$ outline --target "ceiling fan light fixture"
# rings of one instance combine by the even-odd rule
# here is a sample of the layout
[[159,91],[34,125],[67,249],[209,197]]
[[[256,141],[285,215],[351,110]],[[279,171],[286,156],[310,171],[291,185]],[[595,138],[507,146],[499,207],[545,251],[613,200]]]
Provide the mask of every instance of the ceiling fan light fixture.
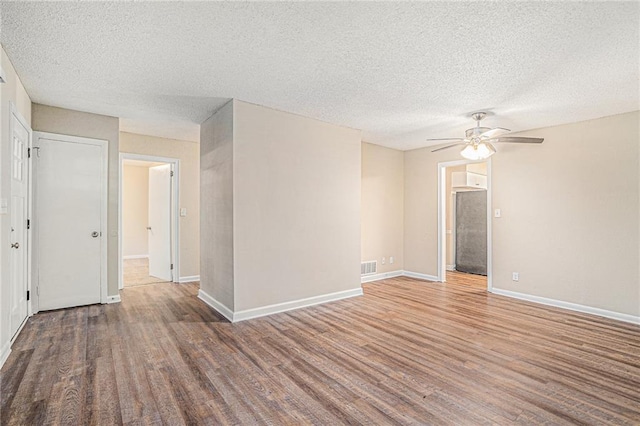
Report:
[[534,143],[538,144],[543,142],[545,138],[541,138],[514,136],[502,136],[506,133],[510,133],[509,129],[498,127],[494,128],[480,127],[480,122],[487,114],[483,112],[478,112],[471,115],[476,122],[476,126],[465,131],[466,138],[449,138],[427,139],[427,141],[435,141],[439,142],[446,141],[456,141],[458,142],[432,150],[431,152],[436,152],[455,147],[465,145],[461,152],[462,157],[471,160],[483,160],[488,158],[497,152],[494,147],[489,141],[496,143]]
[[477,144],[469,143],[462,149],[461,154],[463,157],[469,160],[481,160],[486,159],[493,155],[496,151],[494,147],[490,143],[486,142],[481,142]]

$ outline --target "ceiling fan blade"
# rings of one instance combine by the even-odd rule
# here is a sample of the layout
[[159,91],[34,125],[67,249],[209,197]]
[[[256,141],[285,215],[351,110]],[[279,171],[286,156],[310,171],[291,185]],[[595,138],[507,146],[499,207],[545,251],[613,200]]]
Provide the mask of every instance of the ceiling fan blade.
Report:
[[426,139],[426,141],[462,141],[465,139],[463,138],[429,138],[431,139]]
[[542,143],[544,140],[544,138],[519,137],[518,137],[499,137],[501,138],[496,138],[491,140],[492,143]]
[[431,152],[435,152],[451,148],[457,146],[464,145],[467,143],[465,142],[459,142],[461,143],[457,143],[449,145],[442,147],[436,149],[431,151]]
[[499,128],[494,128],[487,131],[481,134],[480,136],[484,138],[490,138],[488,139],[494,138],[506,133],[510,132],[510,130],[509,129],[501,128],[497,127]]

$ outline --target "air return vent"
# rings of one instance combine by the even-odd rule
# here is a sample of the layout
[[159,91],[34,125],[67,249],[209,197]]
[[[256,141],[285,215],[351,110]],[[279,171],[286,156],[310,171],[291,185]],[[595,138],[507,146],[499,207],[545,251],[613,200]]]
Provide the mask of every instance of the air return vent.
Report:
[[375,274],[377,271],[377,261],[369,261],[365,262],[361,262],[361,275],[368,275]]

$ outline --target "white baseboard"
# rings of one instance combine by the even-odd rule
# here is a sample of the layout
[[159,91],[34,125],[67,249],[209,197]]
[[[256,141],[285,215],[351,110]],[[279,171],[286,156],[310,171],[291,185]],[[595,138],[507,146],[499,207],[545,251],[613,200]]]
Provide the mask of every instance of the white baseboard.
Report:
[[144,254],[142,255],[133,255],[123,256],[123,260],[135,259],[139,259],[148,258],[149,256],[148,254]]
[[311,306],[339,300],[363,295],[362,287],[359,288],[337,292],[277,304],[256,308],[235,312],[233,322],[237,322],[250,319],[283,312]]
[[398,277],[403,275],[403,271],[401,270],[395,270],[397,271],[392,271],[384,273],[374,274],[369,275],[361,276],[361,283],[365,283],[375,281],[391,278]]
[[201,288],[198,293],[198,298],[222,315],[231,322],[233,322],[233,311],[217,300],[205,292]]
[[329,302],[362,295],[362,288],[355,289],[338,292],[292,301],[256,308],[234,312],[224,305],[200,289],[197,297],[233,323],[246,320],[274,314]]
[[419,273],[404,270],[402,275],[408,277],[425,280],[439,282],[439,280],[437,276],[430,275]]
[[184,283],[200,281],[200,277],[199,275],[195,275],[193,276],[189,276],[179,277],[178,282],[179,283]]
[[425,280],[439,282],[438,277],[436,276],[419,273],[408,271],[400,270],[384,273],[362,276],[361,279],[361,283],[364,283],[402,276]]
[[591,307],[563,301],[511,291],[493,288],[490,293],[532,302],[566,309],[600,316],[634,324],[640,324],[640,317],[627,314],[610,311],[599,308]]
[[11,352],[11,341],[7,341],[0,350],[0,368],[3,368],[2,367],[8,358]]
[[119,303],[121,302],[121,298],[119,294],[117,295],[107,296],[107,304]]

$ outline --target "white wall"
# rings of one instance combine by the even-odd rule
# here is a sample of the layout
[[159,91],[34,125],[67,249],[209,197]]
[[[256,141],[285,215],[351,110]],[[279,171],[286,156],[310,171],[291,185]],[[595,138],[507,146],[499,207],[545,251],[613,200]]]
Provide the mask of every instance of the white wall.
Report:
[[192,277],[200,275],[200,152],[200,147],[198,143],[182,140],[170,139],[124,132],[120,132],[120,152],[180,159],[179,178],[179,207],[187,209],[187,216],[179,217],[180,259],[180,276],[185,277]]
[[122,168],[122,192],[122,250],[122,256],[126,258],[130,256],[148,256],[148,233],[147,229],[148,224],[149,200],[149,167],[124,164]]
[[[545,137],[542,145],[500,145],[492,161],[493,207],[502,209],[502,218],[493,218],[493,287],[640,317],[640,272],[638,266],[640,255],[640,173],[639,168],[640,112],[634,112],[589,121],[534,130],[522,135]],[[460,159],[457,150],[432,153],[426,148],[405,152],[405,270],[437,276],[437,163]],[[511,272],[520,272],[520,282],[511,281]]]
[[[11,168],[10,155],[11,137],[9,133],[10,113],[10,102],[14,103],[19,113],[26,119],[27,123],[31,126],[31,101],[4,50],[0,47],[0,64],[5,73],[6,83],[0,85],[0,147],[0,198],[5,199],[10,203],[10,184],[10,172]],[[8,214],[0,215],[0,242],[0,300],[0,367],[4,361],[4,357],[8,354],[8,345],[11,338],[9,327],[9,254],[8,250],[9,244],[10,218]],[[11,211],[10,204],[7,211]]]
[[[377,260],[377,272],[382,273],[403,270],[404,252],[403,230],[404,222],[404,152],[368,143],[362,143],[361,217],[361,261]],[[390,257],[394,257],[394,263],[390,264]],[[386,263],[382,264],[383,256]]]

